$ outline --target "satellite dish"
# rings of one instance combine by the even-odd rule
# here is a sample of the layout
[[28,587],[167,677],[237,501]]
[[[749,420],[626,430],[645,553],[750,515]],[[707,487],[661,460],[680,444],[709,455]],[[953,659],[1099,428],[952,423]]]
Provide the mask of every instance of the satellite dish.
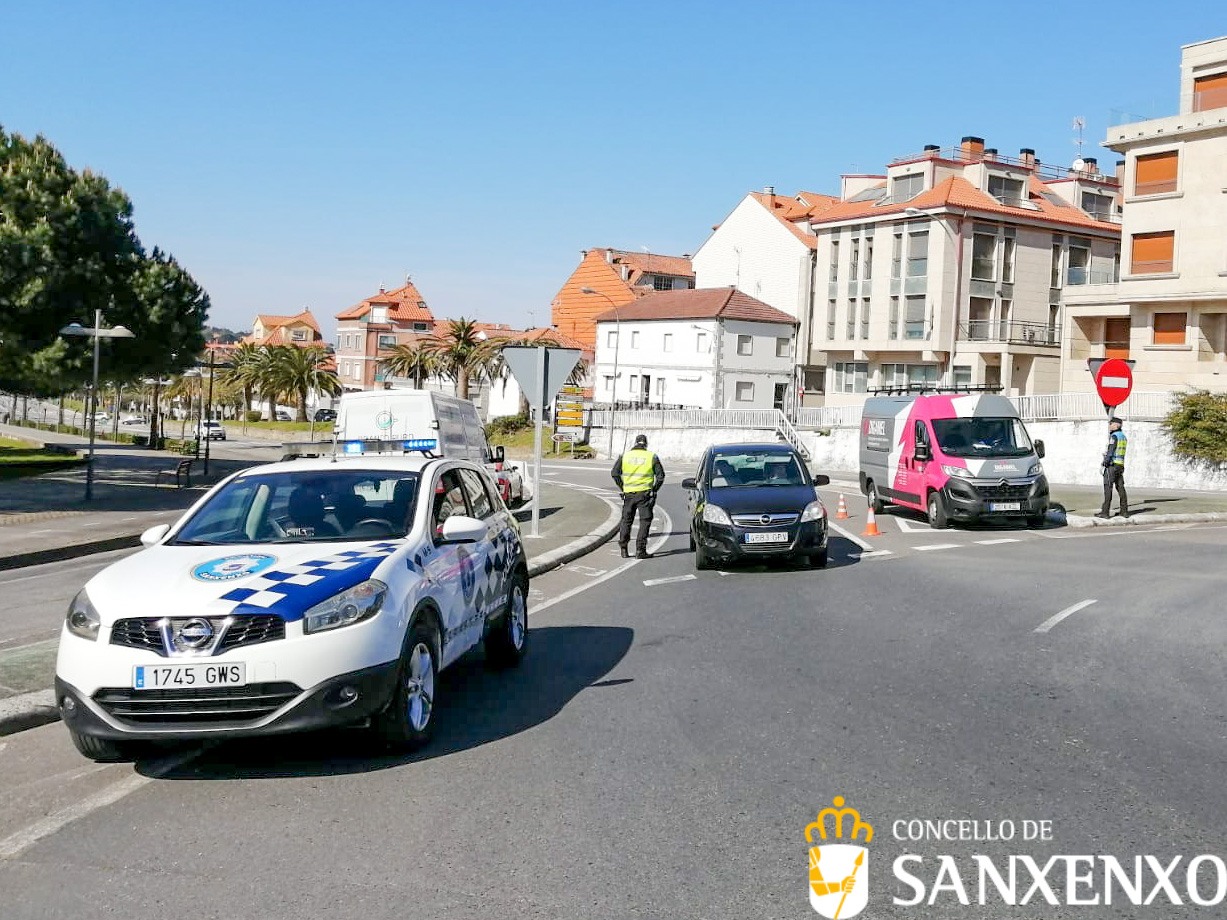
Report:
[[1071,165],[1071,169],[1075,171],[1081,172],[1086,169],[1086,163],[1081,157],[1075,159]]

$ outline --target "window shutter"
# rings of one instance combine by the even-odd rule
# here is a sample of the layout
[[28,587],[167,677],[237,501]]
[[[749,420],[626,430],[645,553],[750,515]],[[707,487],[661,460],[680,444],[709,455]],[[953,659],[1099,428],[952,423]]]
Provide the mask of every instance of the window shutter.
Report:
[[1193,111],[1198,112],[1210,109],[1227,106],[1227,73],[1199,77],[1194,79],[1194,90]]
[[1171,272],[1173,268],[1174,240],[1174,230],[1165,232],[1138,234],[1133,236],[1132,264],[1131,271],[1136,274]]
[[1181,312],[1173,313],[1155,313],[1153,318],[1154,344],[1159,345],[1185,345],[1186,331],[1186,313]]
[[1172,192],[1177,190],[1178,151],[1167,152],[1136,157],[1135,169],[1134,194],[1139,196]]

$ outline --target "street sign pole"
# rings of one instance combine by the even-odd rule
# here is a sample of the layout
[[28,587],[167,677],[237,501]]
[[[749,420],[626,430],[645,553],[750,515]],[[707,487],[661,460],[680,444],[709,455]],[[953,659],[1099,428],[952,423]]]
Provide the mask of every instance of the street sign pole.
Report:
[[541,493],[541,466],[545,395],[548,365],[548,355],[545,346],[537,346],[537,385],[534,391],[535,415],[533,490],[533,501],[531,521],[531,537],[539,537],[539,524]]

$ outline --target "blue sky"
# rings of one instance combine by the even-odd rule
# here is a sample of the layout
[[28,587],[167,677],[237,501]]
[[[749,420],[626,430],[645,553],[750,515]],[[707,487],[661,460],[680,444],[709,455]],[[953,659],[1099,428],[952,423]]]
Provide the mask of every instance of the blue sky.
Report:
[[255,312],[293,313],[309,305],[329,334],[335,313],[410,274],[437,316],[469,315],[486,321],[549,324],[549,303],[586,248],[604,246],[691,254],[745,193],[771,184],[780,192],[836,192],[841,172],[879,172],[886,161],[934,143],[949,147],[973,133],[1008,155],[1030,146],[1045,163],[1068,163],[1076,156],[1072,118],[1085,116],[1086,152],[1110,170],[1116,156],[1098,145],[1120,113],[1156,117],[1177,112],[1180,45],[1227,33],[1220,2],[1175,2],[1156,18],[1153,3],[950,5],[809,2],[421,3],[220,2],[0,2],[0,124],[14,133],[47,135],[75,166],[97,169],[132,196],[142,241],[174,253],[211,294],[215,324],[247,329]]

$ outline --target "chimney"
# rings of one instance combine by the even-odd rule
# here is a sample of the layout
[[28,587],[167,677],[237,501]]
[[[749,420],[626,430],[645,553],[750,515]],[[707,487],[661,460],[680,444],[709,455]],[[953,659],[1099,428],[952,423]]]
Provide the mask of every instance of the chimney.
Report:
[[996,160],[998,152],[997,148],[986,148],[983,152],[985,160]]
[[1019,156],[1022,165],[1026,167],[1033,168],[1037,165],[1034,148],[1021,148]]
[[770,197],[774,196],[774,186],[765,186],[763,190],[764,194]]
[[607,263],[613,264],[614,260],[614,255],[612,249],[606,249],[605,254]]
[[969,162],[978,162],[982,157],[984,150],[984,139],[976,136],[964,136],[961,140],[960,148],[961,160]]
[[1097,162],[1097,158],[1089,157],[1084,158],[1085,167],[1084,172],[1089,175],[1098,175],[1099,173]]
[[1118,185],[1123,185],[1124,179],[1126,161],[1124,159],[1116,160],[1115,167],[1115,177]]
[[928,158],[932,158],[938,156],[940,151],[939,145],[928,144],[924,146],[922,153]]

